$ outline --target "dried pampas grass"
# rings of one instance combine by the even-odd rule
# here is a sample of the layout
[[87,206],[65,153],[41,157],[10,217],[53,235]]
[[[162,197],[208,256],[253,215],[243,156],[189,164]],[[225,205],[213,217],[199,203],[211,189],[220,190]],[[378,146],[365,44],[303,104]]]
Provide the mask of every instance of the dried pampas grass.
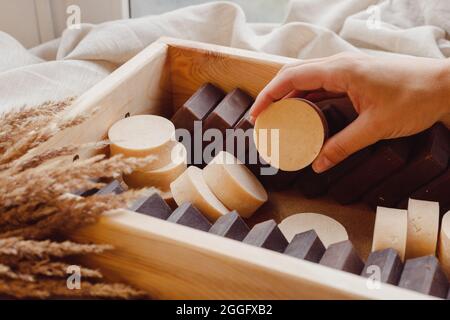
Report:
[[98,217],[111,210],[125,207],[145,192],[137,190],[125,192],[119,195],[94,195],[87,197],[81,197],[70,193],[76,191],[102,187],[104,183],[98,182],[100,178],[115,178],[124,173],[128,173],[147,164],[152,158],[135,159],[116,156],[108,159],[101,156],[70,162],[58,160],[63,156],[73,155],[82,149],[99,147],[100,145],[68,146],[28,156],[30,152],[49,139],[58,131],[82,123],[89,115],[78,117],[65,121],[58,115],[73,103],[73,98],[58,102],[48,102],[33,108],[26,108],[0,116],[0,297],[17,298],[122,298],[126,299],[144,297],[141,292],[125,285],[104,282],[100,271],[80,266],[82,285],[80,289],[70,290],[67,285],[68,269],[71,265],[72,257],[99,253],[112,248],[107,245],[81,244],[68,241],[55,241],[74,229],[86,224],[95,222]]

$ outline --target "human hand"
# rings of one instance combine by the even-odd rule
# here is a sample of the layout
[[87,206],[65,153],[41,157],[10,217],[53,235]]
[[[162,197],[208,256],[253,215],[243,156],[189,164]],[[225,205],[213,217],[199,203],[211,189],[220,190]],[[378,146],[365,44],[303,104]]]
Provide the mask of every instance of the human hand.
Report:
[[274,101],[289,97],[304,97],[310,92],[316,90],[324,90],[332,95],[347,94],[351,100],[359,116],[346,128],[327,140],[313,164],[313,169],[319,173],[327,170],[357,151],[380,140],[412,135],[428,128],[450,115],[450,60],[412,57],[379,58],[360,53],[342,53],[331,57],[301,61],[301,62],[283,67],[270,83],[260,92],[251,110],[251,115],[254,119]]

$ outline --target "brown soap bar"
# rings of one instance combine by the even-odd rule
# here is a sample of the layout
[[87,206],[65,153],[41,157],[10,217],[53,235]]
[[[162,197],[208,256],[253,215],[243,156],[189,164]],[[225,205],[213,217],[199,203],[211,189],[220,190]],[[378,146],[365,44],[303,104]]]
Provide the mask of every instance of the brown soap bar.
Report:
[[313,171],[311,166],[302,171],[298,177],[296,183],[296,185],[306,197],[311,198],[324,195],[333,184],[348,173],[355,167],[368,159],[372,153],[372,148],[365,148],[354,154],[329,170],[319,174]]
[[305,232],[295,235],[284,252],[286,254],[297,258],[302,259],[309,261],[318,263],[322,257],[325,251],[325,248],[322,242],[319,238],[317,234],[314,230],[310,230]]
[[210,233],[218,235],[236,240],[241,241],[246,237],[250,230],[248,226],[236,211],[233,211],[229,213],[220,217],[213,225],[209,231]]
[[125,190],[121,183],[117,180],[115,180],[113,181],[96,192],[96,195],[104,195],[112,193],[119,194],[124,192]]
[[402,262],[397,252],[392,248],[377,251],[370,254],[367,260],[361,275],[368,278],[376,275],[377,270],[372,270],[377,267],[379,268],[379,273],[380,279],[375,279],[383,283],[387,283],[397,285],[399,281],[402,272],[403,266]]
[[378,206],[393,207],[402,200],[410,195],[416,190],[446,170],[449,158],[447,149],[448,143],[448,130],[443,124],[437,124],[422,134],[418,140],[417,146],[413,152],[413,156],[406,166],[388,178],[366,195],[364,199],[366,203],[372,206]]
[[254,143],[253,136],[253,125],[250,119],[250,108],[239,121],[235,124],[233,132],[231,133],[228,132],[226,136],[226,143],[225,145],[226,151],[232,154],[241,161],[246,164],[249,163],[249,152],[253,152],[255,156],[257,155],[256,151],[256,147]]
[[244,239],[243,242],[252,245],[272,250],[279,252],[284,252],[289,243],[279,229],[276,222],[273,220],[269,220],[255,225]]
[[427,257],[414,258],[406,261],[399,284],[400,287],[441,298],[446,298],[449,287],[448,281],[439,264],[438,259],[434,256],[425,256]]
[[392,140],[380,142],[371,156],[364,162],[357,166],[348,174],[338,181],[330,189],[330,193],[336,200],[342,204],[348,204],[358,200],[370,189],[391,175],[396,171],[406,164],[412,145],[413,138],[401,138]]
[[195,207],[190,203],[184,203],[176,209],[170,216],[167,221],[191,227],[203,231],[207,231],[211,228],[211,224],[205,216]]
[[205,120],[203,126],[204,131],[211,128],[220,129],[224,134],[226,129],[230,129],[234,127],[236,123],[240,120],[245,113],[250,107],[253,102],[252,98],[244,92],[238,88],[236,88],[225,96],[225,97],[217,106],[208,116]]
[[335,243],[329,246],[320,261],[320,264],[333,268],[352,273],[357,274],[361,274],[364,264],[350,241],[346,240],[341,242]]
[[277,191],[284,190],[292,186],[297,178],[301,171],[296,171],[290,172],[279,170],[276,174],[272,175],[260,175],[261,181],[266,188]]
[[154,193],[148,197],[144,197],[135,201],[129,209],[136,212],[144,214],[161,219],[165,220],[169,218],[172,213],[172,211],[168,205],[158,193]]
[[336,98],[324,100],[314,103],[321,109],[323,109],[327,107],[332,107],[340,113],[345,118],[347,123],[349,123],[353,121],[357,118],[358,114],[355,109],[351,101],[348,97],[344,97],[340,98]]
[[340,131],[347,126],[349,122],[346,119],[340,112],[336,110],[334,106],[330,105],[327,105],[321,109],[324,115],[327,122],[328,130],[329,137],[334,135],[338,132]]
[[194,128],[194,121],[203,121],[207,117],[223,98],[225,95],[222,90],[209,83],[206,83],[197,90],[177,111],[171,120],[174,124],[176,128],[183,128],[192,132]]

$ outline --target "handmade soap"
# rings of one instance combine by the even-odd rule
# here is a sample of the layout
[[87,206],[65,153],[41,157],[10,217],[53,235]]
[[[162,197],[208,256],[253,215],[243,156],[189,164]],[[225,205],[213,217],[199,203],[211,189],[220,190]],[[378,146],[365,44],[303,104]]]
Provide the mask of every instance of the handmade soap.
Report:
[[231,210],[237,210],[242,217],[249,218],[268,198],[267,193],[259,181],[247,167],[230,153],[222,151],[204,168],[203,175],[206,182],[209,187],[215,195],[225,206]]
[[346,240],[341,242],[335,243],[328,247],[320,261],[320,264],[336,269],[356,274],[360,274],[364,266],[364,264],[350,241]]
[[337,221],[332,218],[325,215],[314,213],[300,213],[291,215],[282,220],[279,226],[280,229],[288,241],[292,240],[296,234],[311,230],[314,230],[326,248],[332,244],[346,240],[348,240],[348,235],[346,229]]
[[343,115],[347,122],[349,123],[353,121],[357,118],[358,114],[355,109],[351,101],[348,97],[344,97],[340,98],[335,98],[323,100],[319,102],[315,102],[318,107],[322,109],[328,107],[332,107],[338,111],[342,115]]
[[296,171],[304,168],[313,162],[319,153],[327,136],[328,132],[326,121],[324,116],[318,108],[306,100],[290,98],[280,100],[272,104],[259,115],[256,120],[254,134],[255,144],[262,158],[268,163],[275,167],[285,171]]
[[291,256],[313,262],[319,262],[323,255],[326,249],[322,242],[319,238],[317,234],[313,229],[308,231],[296,234],[289,244],[284,253]]
[[432,128],[421,134],[414,149],[412,158],[405,167],[400,170],[389,177],[367,194],[364,199],[369,205],[376,206],[378,205],[390,207],[394,206],[399,202],[435,177],[443,173],[447,168],[449,157],[449,152],[447,151],[448,141],[448,129],[442,124],[435,124]]
[[154,160],[149,162],[142,170],[153,170],[158,169],[167,165],[171,162],[171,155],[173,147],[176,145],[175,136],[175,127],[169,120],[163,117],[154,115],[139,115],[122,119],[111,126],[108,132],[108,137],[111,142],[110,147],[110,151],[111,155],[122,154],[127,157],[140,157],[155,156]]
[[269,220],[255,225],[244,239],[243,242],[252,245],[276,251],[280,252],[284,252],[288,244],[288,242],[284,236],[279,229],[275,221],[273,220]]
[[406,257],[407,259],[430,255],[435,255],[439,231],[439,203],[412,199],[409,199],[408,208],[408,229],[407,234]]
[[125,189],[121,182],[117,180],[115,180],[113,181],[99,190],[94,194],[99,195],[104,195],[113,193],[115,194],[119,194],[125,191]]
[[197,90],[177,111],[171,119],[176,128],[181,128],[189,130],[191,133],[194,129],[194,121],[203,121],[207,117],[223,98],[225,95],[222,90],[209,83],[206,83]]
[[396,250],[390,248],[382,250],[376,251],[371,253],[368,258],[361,274],[364,277],[371,278],[375,280],[383,283],[387,283],[397,285],[400,279],[401,274],[403,269],[403,264]]
[[348,204],[358,200],[370,189],[402,167],[407,162],[412,144],[412,138],[402,138],[380,142],[373,153],[368,159],[357,166],[349,173],[336,182],[330,189],[330,193],[336,200],[342,204]]
[[339,113],[339,111],[337,111],[333,105],[328,105],[322,108],[321,109],[321,110],[326,120],[328,127],[328,133],[330,137],[337,133],[347,126],[349,122],[348,123],[344,116]]
[[161,219],[166,220],[172,214],[172,210],[164,200],[159,194],[155,192],[148,196],[137,200],[131,205],[129,209],[136,212],[144,214]]
[[404,288],[425,294],[435,296],[441,298],[446,298],[449,287],[448,280],[439,265],[438,259],[434,256],[424,256],[426,257],[415,258],[406,261],[398,286]]
[[183,225],[204,231],[208,231],[211,227],[211,224],[201,212],[194,206],[190,203],[184,203],[178,207],[169,217],[167,221]]
[[439,258],[445,273],[450,279],[450,211],[443,216],[441,223],[441,228],[439,238]]
[[205,214],[210,221],[215,221],[221,216],[229,212],[229,211],[220,201],[209,188],[204,179],[202,170],[194,166],[190,166],[175,180],[171,183],[170,187],[173,198],[178,205],[188,202],[192,203],[195,206],[204,214]]
[[391,248],[396,250],[403,262],[405,256],[407,237],[408,222],[407,211],[405,210],[381,207],[377,207],[372,246],[372,252],[376,251]]
[[246,237],[250,230],[246,223],[244,221],[235,210],[220,217],[213,225],[209,231],[210,233],[240,241],[242,241]]

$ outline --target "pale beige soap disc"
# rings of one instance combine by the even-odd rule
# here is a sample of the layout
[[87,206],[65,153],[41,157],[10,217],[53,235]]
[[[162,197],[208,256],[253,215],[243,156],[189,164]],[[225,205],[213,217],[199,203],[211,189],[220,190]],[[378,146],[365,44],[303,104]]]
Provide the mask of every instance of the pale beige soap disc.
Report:
[[170,191],[170,183],[173,181],[185,171],[187,167],[187,152],[183,144],[177,143],[172,151],[171,163],[159,169],[145,171],[137,170],[128,175],[124,175],[123,178],[126,184],[130,187],[135,188],[154,187],[165,192]]
[[408,221],[407,210],[398,209],[382,207],[377,207],[372,247],[372,252],[391,248],[397,251],[402,261],[404,260],[405,256],[407,237]]
[[173,198],[178,205],[188,202],[192,203],[198,209],[211,221],[215,221],[221,216],[227,214],[229,211],[220,201],[209,188],[204,179],[202,170],[194,166],[190,166],[174,181],[171,183],[170,187]]
[[276,168],[286,171],[296,171],[306,167],[313,162],[319,153],[324,143],[328,131],[325,119],[321,111],[316,107],[305,100],[301,99],[290,98],[278,101],[272,104],[259,115],[256,119],[254,131],[254,140],[258,151],[262,158]]
[[447,276],[450,280],[450,211],[443,216],[441,223],[441,227],[439,239],[439,249],[438,249],[441,265]]
[[409,199],[408,206],[408,229],[407,234],[406,257],[407,259],[431,255],[435,255],[438,240],[439,228],[439,203],[435,202]]
[[120,120],[110,127],[108,134],[110,142],[110,151],[111,155],[122,154],[128,157],[145,157],[153,155],[157,158],[148,164],[144,170],[152,170],[161,168],[169,164],[171,159],[171,150],[177,142],[175,140],[175,128],[172,122],[163,117],[154,115],[138,115],[136,116],[128,117]]
[[231,210],[236,210],[242,217],[249,218],[268,198],[267,192],[259,181],[245,165],[231,154],[227,152],[222,151],[204,168],[203,173],[206,183],[217,197],[225,206]]
[[314,229],[318,236],[326,248],[331,244],[343,241],[348,240],[348,234],[344,226],[334,219],[323,214],[311,213],[297,213],[299,214],[294,214],[284,219],[279,225],[280,230],[289,242],[293,239],[295,235],[304,232]]

